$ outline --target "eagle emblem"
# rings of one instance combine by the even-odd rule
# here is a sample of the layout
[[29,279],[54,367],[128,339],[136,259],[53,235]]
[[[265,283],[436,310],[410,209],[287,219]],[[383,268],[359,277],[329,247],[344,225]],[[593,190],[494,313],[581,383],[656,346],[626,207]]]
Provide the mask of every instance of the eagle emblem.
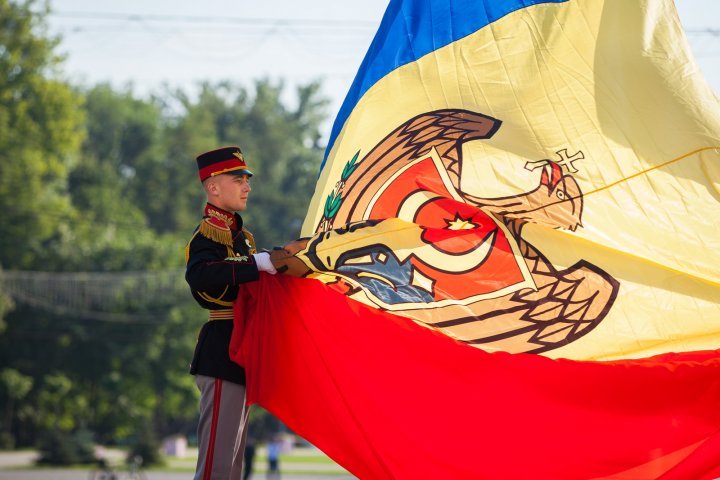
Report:
[[485,115],[463,110],[450,109],[424,113],[400,125],[358,162],[359,154],[349,162],[326,204],[325,213],[316,226],[316,233],[290,267],[297,275],[317,277],[351,297],[425,324],[464,342],[489,350],[540,353],[561,347],[588,333],[606,317],[617,295],[619,283],[600,268],[584,260],[566,268],[557,268],[542,252],[523,237],[523,227],[528,223],[573,231],[582,226],[583,194],[572,173],[578,172],[572,162],[585,157],[581,152],[569,158],[565,150],[559,162],[548,160],[529,162],[524,168],[539,173],[535,189],[502,198],[480,198],[462,190],[463,143],[490,138],[500,129],[502,121]]

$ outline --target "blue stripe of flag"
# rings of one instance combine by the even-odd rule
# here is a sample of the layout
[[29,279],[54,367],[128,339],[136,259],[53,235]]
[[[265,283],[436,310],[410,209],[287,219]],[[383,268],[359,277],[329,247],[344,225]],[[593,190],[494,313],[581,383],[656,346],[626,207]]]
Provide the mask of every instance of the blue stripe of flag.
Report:
[[375,36],[335,120],[320,171],[324,166],[328,155],[342,127],[361,97],[379,80],[399,67],[414,62],[425,55],[463,38],[514,11],[538,4],[549,3],[562,3],[569,0],[391,0]]

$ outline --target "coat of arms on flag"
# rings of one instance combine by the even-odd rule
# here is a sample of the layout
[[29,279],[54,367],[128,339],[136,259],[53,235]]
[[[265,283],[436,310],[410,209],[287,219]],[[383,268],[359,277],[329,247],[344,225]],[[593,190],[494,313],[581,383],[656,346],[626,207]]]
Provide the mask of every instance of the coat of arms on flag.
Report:
[[582,191],[570,172],[577,171],[570,158],[565,165],[548,159],[525,163],[524,167],[537,177],[537,186],[530,191],[499,198],[479,198],[462,191],[463,143],[491,137],[501,126],[501,121],[476,113],[459,110],[441,110],[420,115],[399,126],[358,162],[358,153],[348,163],[327,202],[314,236],[302,257],[306,268],[294,266],[294,273],[321,279],[353,298],[433,326],[468,343],[498,350],[540,352],[565,344],[589,331],[607,314],[617,293],[619,283],[598,267],[583,261],[560,270],[522,235],[523,226],[528,222],[575,231],[581,224],[583,202]]

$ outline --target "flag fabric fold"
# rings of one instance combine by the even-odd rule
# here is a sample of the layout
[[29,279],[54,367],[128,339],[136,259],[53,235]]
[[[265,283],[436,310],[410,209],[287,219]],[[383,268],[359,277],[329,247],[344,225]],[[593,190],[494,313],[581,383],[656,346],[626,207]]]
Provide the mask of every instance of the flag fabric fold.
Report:
[[235,306],[239,323],[230,351],[248,371],[247,401],[261,405],[356,476],[363,479],[626,479],[712,479],[720,475],[720,351],[668,354],[644,359],[595,362],[551,359],[531,354],[488,353],[416,324],[412,321],[356,302],[315,280],[263,275],[258,283],[247,285]]
[[266,276],[240,289],[231,355],[248,370],[248,401],[262,405],[361,479],[708,479],[720,477],[720,104],[694,63],[671,0],[392,0],[336,120],[302,233],[309,238],[305,248],[289,259],[286,275]]

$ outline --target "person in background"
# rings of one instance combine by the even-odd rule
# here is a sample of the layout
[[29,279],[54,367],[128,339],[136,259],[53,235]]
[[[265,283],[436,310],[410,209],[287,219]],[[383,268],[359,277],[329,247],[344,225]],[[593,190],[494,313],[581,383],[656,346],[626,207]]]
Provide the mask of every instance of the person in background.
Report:
[[253,469],[255,455],[256,453],[256,445],[257,443],[254,437],[249,436],[246,441],[244,453],[244,469],[243,480],[247,480],[251,477]]
[[268,473],[267,478],[270,479],[276,480],[280,478],[280,473],[279,464],[281,448],[281,440],[278,435],[274,435],[270,440],[267,445]]

